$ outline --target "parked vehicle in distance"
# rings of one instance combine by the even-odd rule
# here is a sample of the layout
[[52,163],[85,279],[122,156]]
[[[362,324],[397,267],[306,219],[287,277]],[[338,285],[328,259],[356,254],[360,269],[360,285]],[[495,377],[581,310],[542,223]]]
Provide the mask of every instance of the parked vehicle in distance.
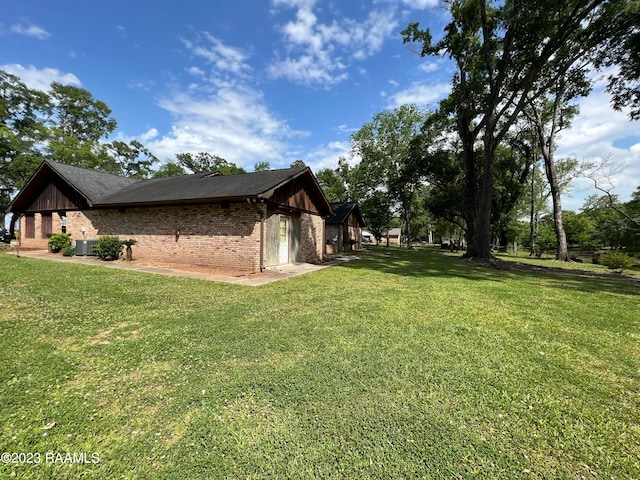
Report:
[[10,243],[12,239],[12,236],[10,232],[4,228],[0,228],[0,242],[5,243]]

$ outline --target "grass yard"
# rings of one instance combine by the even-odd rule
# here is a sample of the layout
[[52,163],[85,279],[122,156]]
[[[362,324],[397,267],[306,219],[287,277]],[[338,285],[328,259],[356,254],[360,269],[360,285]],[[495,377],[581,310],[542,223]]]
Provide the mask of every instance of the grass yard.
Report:
[[31,464],[25,456],[2,457],[0,478],[48,479],[161,478],[563,478],[640,478],[640,283],[628,279],[481,267],[435,250],[411,252],[382,248],[369,250],[361,260],[256,288],[0,255],[0,447],[3,452],[31,454]]

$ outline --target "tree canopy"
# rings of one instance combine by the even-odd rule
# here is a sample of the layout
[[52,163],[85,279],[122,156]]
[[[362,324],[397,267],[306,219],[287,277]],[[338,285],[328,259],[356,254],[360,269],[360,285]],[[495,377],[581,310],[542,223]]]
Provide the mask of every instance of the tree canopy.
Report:
[[349,199],[346,186],[342,178],[333,169],[326,168],[316,172],[316,176],[317,180],[329,202],[335,203],[348,201]]
[[[430,113],[413,105],[404,105],[396,109],[383,111],[373,116],[373,120],[365,125],[351,136],[352,148],[352,155],[360,158],[360,162],[353,168],[350,177],[359,198],[362,202],[363,213],[368,216],[368,223],[373,217],[382,221],[388,225],[380,225],[381,229],[389,228],[388,223],[395,210],[402,216],[405,226],[405,235],[407,239],[407,244],[411,249],[411,218],[414,211],[414,201],[423,177],[420,165],[412,155],[411,142],[420,131],[421,126],[425,123]],[[385,208],[390,210],[387,215],[381,213]]]
[[228,175],[240,173],[247,173],[244,169],[225,159],[219,156],[205,152],[201,152],[196,154],[186,153],[182,153],[176,154],[177,164],[192,173],[200,173],[217,171],[224,175]]
[[47,92],[30,88],[17,77],[0,70],[0,207],[3,214],[14,194],[22,188],[45,157],[63,163],[100,170],[110,173],[141,178],[149,176],[157,158],[138,141],[109,140],[117,125],[111,110],[105,102],[94,98],[90,92],[81,88],[54,82]]

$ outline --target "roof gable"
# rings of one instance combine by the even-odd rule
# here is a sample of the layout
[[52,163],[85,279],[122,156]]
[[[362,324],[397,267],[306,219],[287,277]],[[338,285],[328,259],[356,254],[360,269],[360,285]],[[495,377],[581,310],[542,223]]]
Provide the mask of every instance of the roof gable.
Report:
[[326,219],[326,223],[331,224],[344,224],[348,219],[349,215],[353,214],[361,226],[365,226],[366,224],[363,217],[357,202],[340,202],[338,203],[331,203],[331,206],[334,212],[334,215]]
[[[25,211],[31,208],[38,210],[66,209],[74,207],[91,206],[108,194],[140,180],[123,177],[91,169],[64,164],[49,160],[45,160],[38,168],[8,207],[7,211]],[[43,194],[49,198],[42,198]]]
[[51,175],[60,180],[83,201],[74,203],[80,208],[84,205],[95,208],[118,208],[141,206],[189,204],[241,200],[248,198],[275,203],[282,202],[282,192],[290,190],[291,185],[296,185],[297,191],[304,190],[307,200],[299,205],[288,204],[288,206],[310,211],[325,216],[332,214],[331,207],[309,167],[300,167],[230,175],[221,175],[217,172],[202,173],[164,178],[141,180],[117,176],[89,169],[77,167],[47,160],[41,165],[32,178],[10,206],[8,211],[24,211],[51,181]]

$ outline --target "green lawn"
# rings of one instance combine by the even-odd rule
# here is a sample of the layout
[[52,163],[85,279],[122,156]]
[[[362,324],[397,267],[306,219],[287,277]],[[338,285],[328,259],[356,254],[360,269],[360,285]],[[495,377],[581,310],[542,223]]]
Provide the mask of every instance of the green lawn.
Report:
[[[367,252],[361,260],[257,288],[0,255],[0,445],[3,452],[40,453],[40,464],[0,464],[0,478],[389,478],[640,478],[640,283],[630,280],[481,267],[435,250],[412,252],[381,248]],[[60,463],[65,453],[87,453],[88,463]],[[47,463],[46,454],[62,453],[57,463]]]

